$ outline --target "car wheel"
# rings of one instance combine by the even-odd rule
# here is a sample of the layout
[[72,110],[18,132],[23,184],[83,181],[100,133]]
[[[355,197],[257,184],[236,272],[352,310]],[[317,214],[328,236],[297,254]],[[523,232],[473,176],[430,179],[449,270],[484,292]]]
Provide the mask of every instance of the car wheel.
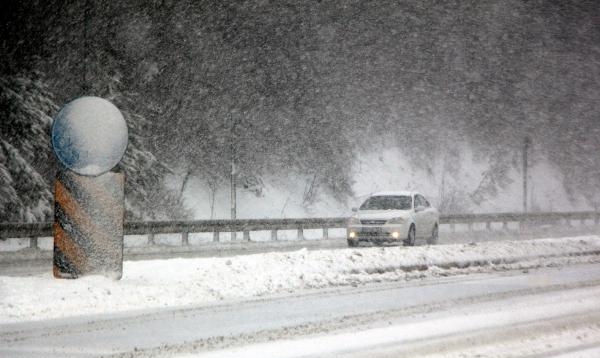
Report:
[[347,242],[349,247],[354,247],[358,246],[358,241],[352,240],[347,240]]
[[416,237],[416,230],[414,225],[410,225],[412,226],[410,227],[407,239],[404,241],[404,245],[407,246],[413,246],[415,245]]
[[439,232],[438,224],[435,224],[433,229],[432,232],[431,236],[427,241],[428,244],[433,245],[438,244]]

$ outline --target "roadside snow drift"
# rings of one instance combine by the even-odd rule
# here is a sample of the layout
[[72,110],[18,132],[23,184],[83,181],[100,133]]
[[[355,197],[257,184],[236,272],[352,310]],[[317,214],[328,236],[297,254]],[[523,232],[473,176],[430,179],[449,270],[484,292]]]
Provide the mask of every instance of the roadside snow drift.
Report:
[[122,281],[114,281],[100,277],[86,277],[75,280],[58,280],[53,278],[49,267],[48,274],[28,277],[0,277],[0,324],[84,315],[114,313],[134,310],[189,306],[232,299],[246,299],[276,293],[296,292],[303,289],[362,284],[372,282],[411,279],[429,276],[446,275],[493,269],[520,268],[554,265],[565,257],[596,255],[600,253],[600,236],[582,236],[570,238],[545,239],[415,247],[378,247],[309,251],[305,249],[292,252],[278,252],[223,258],[208,258],[130,261],[124,262],[124,275]]

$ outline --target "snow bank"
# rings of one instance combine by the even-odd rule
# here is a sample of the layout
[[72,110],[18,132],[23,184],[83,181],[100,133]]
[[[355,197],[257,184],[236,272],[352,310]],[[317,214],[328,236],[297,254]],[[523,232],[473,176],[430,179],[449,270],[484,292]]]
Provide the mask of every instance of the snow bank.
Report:
[[494,242],[471,244],[412,247],[383,247],[327,250],[266,253],[225,258],[201,258],[137,261],[124,263],[124,275],[122,281],[113,281],[100,277],[87,277],[76,280],[55,280],[50,273],[29,277],[0,277],[0,323],[50,319],[68,316],[111,313],[142,309],[189,306],[219,301],[225,299],[246,299],[275,293],[296,292],[303,289],[359,284],[380,281],[388,281],[465,272],[464,268],[492,269],[502,265],[513,265],[536,259],[534,266],[555,264],[552,258],[574,255],[595,255],[600,253],[600,236],[582,236],[571,238]]

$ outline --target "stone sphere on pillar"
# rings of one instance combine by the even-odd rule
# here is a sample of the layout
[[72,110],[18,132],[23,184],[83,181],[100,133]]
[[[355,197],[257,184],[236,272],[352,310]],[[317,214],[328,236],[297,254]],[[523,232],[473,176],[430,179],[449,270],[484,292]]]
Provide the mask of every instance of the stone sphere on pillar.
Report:
[[97,176],[109,171],[120,162],[125,152],[128,140],[128,129],[123,116],[117,107],[107,100],[97,97],[80,97],[66,104],[59,112],[55,118],[52,127],[52,145],[58,159],[64,166],[78,174],[89,176]]

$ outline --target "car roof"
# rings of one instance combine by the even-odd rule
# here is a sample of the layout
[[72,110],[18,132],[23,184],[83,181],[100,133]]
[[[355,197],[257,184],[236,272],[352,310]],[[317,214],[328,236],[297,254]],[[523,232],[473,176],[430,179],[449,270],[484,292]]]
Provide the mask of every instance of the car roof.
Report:
[[380,191],[382,192],[377,192],[370,195],[371,196],[412,196],[420,193],[412,191]]

